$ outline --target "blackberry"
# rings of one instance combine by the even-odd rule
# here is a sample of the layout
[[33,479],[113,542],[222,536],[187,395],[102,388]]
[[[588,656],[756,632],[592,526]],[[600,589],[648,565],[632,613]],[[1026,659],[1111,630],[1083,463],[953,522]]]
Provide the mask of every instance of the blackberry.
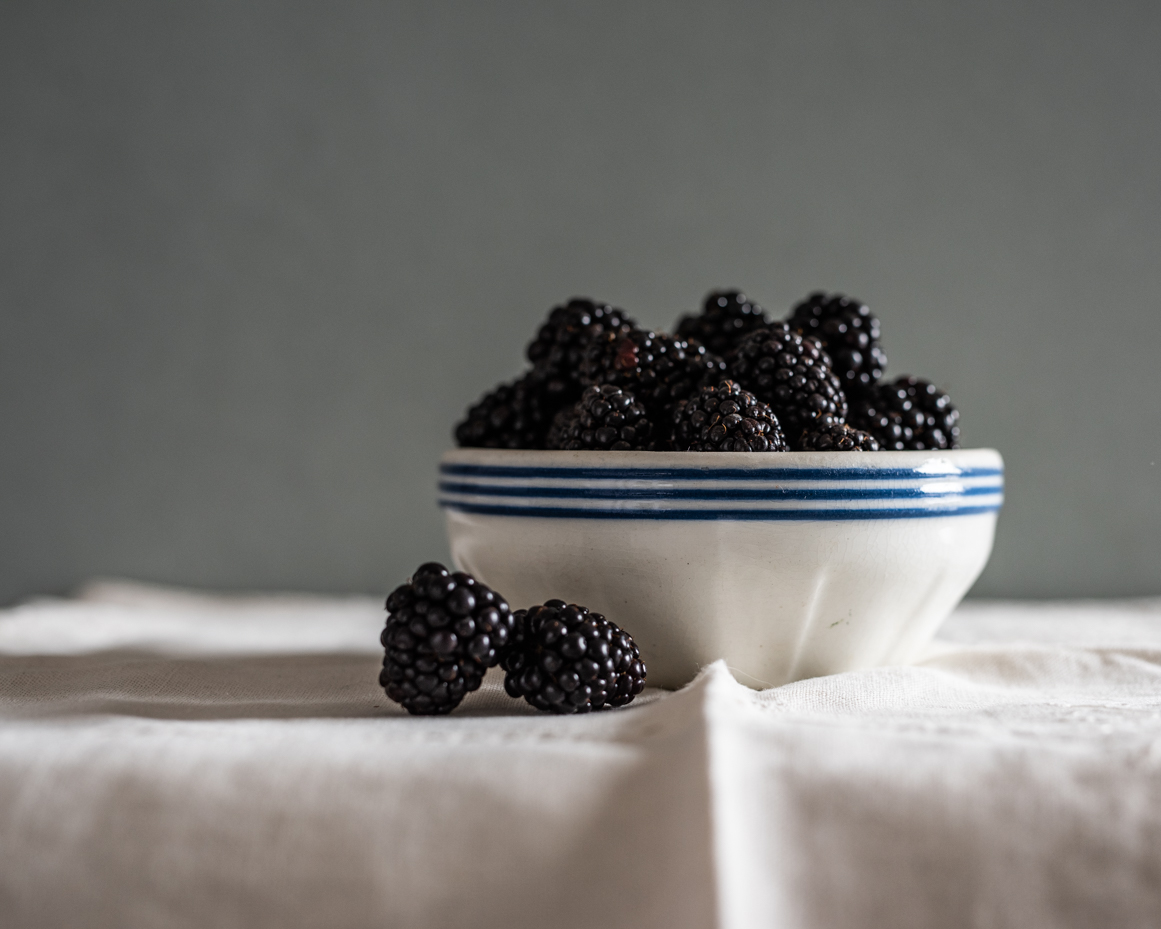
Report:
[[556,408],[545,395],[542,385],[528,374],[513,382],[499,385],[469,408],[464,419],[455,427],[454,437],[459,447],[475,447],[517,449],[544,448],[546,435]]
[[516,612],[517,631],[514,643],[504,659],[506,692],[514,698],[522,697],[537,709],[563,714],[581,713],[626,705],[643,690],[647,671],[631,636],[600,614],[561,600],[549,600],[545,604]]
[[389,616],[380,640],[386,651],[379,680],[389,698],[403,705],[412,715],[443,715],[454,709],[468,692],[478,689],[486,669],[499,663],[503,650],[514,638],[515,620],[505,599],[464,572],[450,573],[443,565],[428,562],[417,569],[409,582],[395,589],[385,601]]
[[732,381],[723,379],[717,387],[704,386],[689,399],[679,402],[672,410],[672,447],[679,451],[786,451],[787,446],[778,420],[770,407]]
[[794,307],[789,322],[792,329],[803,335],[814,335],[832,360],[832,366],[846,392],[850,395],[871,389],[882,376],[888,360],[879,343],[881,325],[868,307],[859,301],[840,294],[828,295],[822,292],[814,292]]
[[571,415],[560,416],[554,426],[548,447],[569,450],[652,450],[656,447],[653,426],[643,406],[635,400],[633,395],[611,384],[587,387],[580,400],[574,407]]
[[673,403],[690,395],[706,380],[720,378],[725,368],[724,361],[708,353],[704,346],[663,333],[637,329],[624,334],[606,333],[589,343],[581,369],[581,382],[586,385],[612,384],[632,392],[651,415],[661,414]]
[[587,344],[604,333],[622,334],[635,328],[636,324],[623,310],[585,298],[576,297],[553,309],[526,350],[527,357],[533,366],[533,378],[542,384],[549,397],[556,402],[557,409],[576,400],[580,394],[579,370]]
[[806,451],[877,451],[881,448],[875,437],[866,432],[841,423],[827,423],[813,427],[805,432],[798,445],[799,450]]
[[573,404],[562,409],[557,413],[547,434],[544,448],[552,450],[559,450],[563,448],[573,424],[578,414],[577,404]]
[[753,331],[743,339],[727,366],[729,377],[771,406],[787,435],[797,437],[813,423],[844,421],[847,413],[847,401],[829,359],[816,338],[792,332],[786,323],[775,323],[768,327]]
[[763,309],[737,290],[724,290],[710,292],[704,300],[702,311],[699,315],[685,315],[678,322],[675,333],[678,337],[704,345],[708,352],[723,357],[729,354],[746,334],[755,329],[768,326],[770,321]]
[[860,397],[851,410],[851,421],[853,425],[872,434],[885,450],[913,450],[959,448],[959,414],[947,393],[925,380],[904,375],[891,383],[878,384],[874,391]]

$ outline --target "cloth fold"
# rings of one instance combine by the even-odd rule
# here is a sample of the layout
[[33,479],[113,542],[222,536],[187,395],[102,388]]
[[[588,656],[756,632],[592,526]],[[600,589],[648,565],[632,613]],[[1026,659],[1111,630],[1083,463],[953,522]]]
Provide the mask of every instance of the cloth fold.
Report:
[[650,690],[624,710],[579,717],[551,718],[506,697],[496,673],[449,718],[415,719],[388,702],[377,685],[382,603],[358,598],[219,597],[109,583],[90,586],[75,600],[44,600],[0,612],[0,924],[7,926],[562,926],[706,927],[1155,926],[1161,913],[1161,601],[1049,604],[968,603],[961,607],[924,660],[912,666],[866,669],[757,692],[738,684],[720,662],[676,694]]

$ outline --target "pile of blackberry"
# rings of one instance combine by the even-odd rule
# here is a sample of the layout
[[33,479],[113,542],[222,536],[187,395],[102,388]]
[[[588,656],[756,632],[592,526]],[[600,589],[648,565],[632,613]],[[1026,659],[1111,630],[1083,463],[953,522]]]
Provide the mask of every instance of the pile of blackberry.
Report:
[[[947,393],[930,382],[912,376],[883,381],[887,359],[881,345],[880,321],[864,303],[841,294],[816,291],[794,306],[786,321],[772,322],[763,309],[738,290],[716,290],[706,296],[701,314],[682,316],[673,335],[639,327],[627,313],[608,304],[579,297],[553,308],[526,350],[531,366],[520,379],[500,385],[469,408],[453,434],[459,446],[511,449],[650,451],[852,451],[959,448],[959,414]],[[760,405],[722,415],[701,437],[704,391],[734,391]]]
[[380,640],[386,652],[378,681],[390,699],[402,705],[411,715],[444,715],[451,712],[467,694],[479,688],[487,669],[502,663],[506,672],[505,689],[512,697],[522,698],[538,709],[559,713],[583,713],[627,705],[643,690],[647,671],[632,637],[602,615],[557,599],[513,614],[504,598],[468,574],[450,571],[436,562],[421,565],[407,582],[394,590],[385,603],[389,615]]

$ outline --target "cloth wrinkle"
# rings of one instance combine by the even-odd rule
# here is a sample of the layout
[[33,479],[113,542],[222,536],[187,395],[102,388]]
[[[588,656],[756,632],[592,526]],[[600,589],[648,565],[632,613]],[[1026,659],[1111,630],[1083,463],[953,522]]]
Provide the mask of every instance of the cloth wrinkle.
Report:
[[916,664],[858,670],[757,691],[734,679],[725,660],[712,663],[678,693],[649,690],[623,710],[575,717],[547,716],[507,697],[496,669],[450,718],[414,719],[388,701],[377,683],[383,603],[363,598],[207,595],[105,580],[69,600],[46,598],[0,612],[0,923],[7,927],[238,927],[516,925],[829,929],[1154,926],[1161,911],[1161,600],[1054,603],[965,602]]

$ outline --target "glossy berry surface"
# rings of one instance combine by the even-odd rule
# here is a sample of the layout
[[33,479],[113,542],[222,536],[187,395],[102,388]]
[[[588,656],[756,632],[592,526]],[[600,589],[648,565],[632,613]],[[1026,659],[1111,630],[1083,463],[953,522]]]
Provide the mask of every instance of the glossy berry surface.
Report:
[[865,304],[841,294],[814,292],[794,307],[789,322],[791,328],[801,334],[817,337],[831,360],[833,369],[848,395],[871,389],[882,376],[887,364],[887,358],[880,345],[880,323]]
[[678,403],[671,412],[671,447],[678,451],[726,451],[747,452],[784,451],[788,448],[778,420],[771,408],[732,380],[722,380],[719,385],[703,387],[690,398]]
[[561,714],[582,713],[627,705],[644,687],[647,672],[633,638],[602,615],[560,600],[549,600],[545,604],[516,612],[516,639],[504,660],[506,690],[510,696],[523,699],[538,709]]
[[644,330],[636,330],[619,336],[608,334],[597,339],[588,346],[581,372],[581,381],[587,385],[612,384],[631,392],[651,415],[662,412],[672,404],[688,396],[707,379],[718,380],[724,369],[724,363],[702,346],[667,334]]
[[959,447],[959,413],[947,393],[926,380],[904,375],[893,382],[878,385],[874,391],[860,398],[853,406],[850,418],[853,425],[874,435],[884,450],[935,450]]
[[772,408],[787,436],[799,437],[807,427],[816,423],[844,421],[847,413],[847,401],[829,358],[816,338],[795,333],[784,323],[776,323],[766,328],[755,330],[744,338],[727,365],[729,377]]
[[546,395],[542,384],[527,374],[516,381],[498,386],[483,396],[467,410],[465,417],[454,429],[454,436],[457,446],[512,449],[530,449],[543,448],[556,406]]
[[877,451],[881,448],[875,437],[866,432],[841,423],[829,423],[816,426],[805,432],[798,445],[800,451]]
[[679,338],[700,343],[712,354],[724,357],[733,351],[744,336],[755,329],[769,325],[770,321],[763,309],[739,290],[717,290],[707,294],[700,314],[683,316],[677,324],[676,334]]
[[608,333],[623,334],[637,327],[635,322],[621,309],[588,298],[578,297],[552,309],[525,353],[533,366],[532,374],[551,398],[559,398],[558,408],[579,398],[581,387],[579,373],[586,346],[596,338]]
[[428,563],[419,567],[409,581],[392,591],[386,602],[388,618],[380,640],[386,651],[379,680],[388,697],[415,715],[443,715],[455,708],[468,693],[479,688],[486,669],[496,665],[514,638],[515,619],[505,599],[466,573],[448,571],[442,564]]
[[655,447],[654,426],[643,407],[630,393],[610,384],[587,387],[570,414],[559,417],[550,433],[548,448],[570,450],[651,450]]

